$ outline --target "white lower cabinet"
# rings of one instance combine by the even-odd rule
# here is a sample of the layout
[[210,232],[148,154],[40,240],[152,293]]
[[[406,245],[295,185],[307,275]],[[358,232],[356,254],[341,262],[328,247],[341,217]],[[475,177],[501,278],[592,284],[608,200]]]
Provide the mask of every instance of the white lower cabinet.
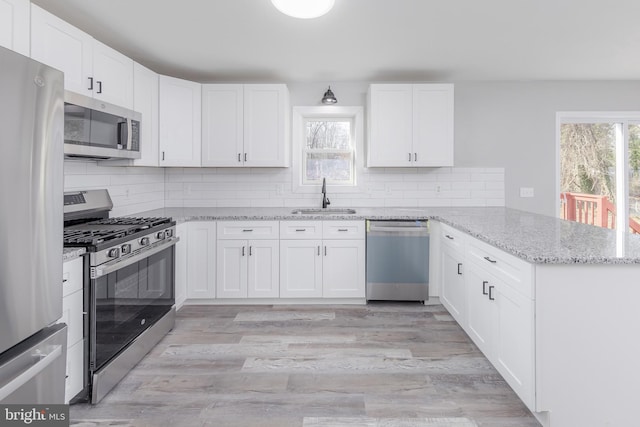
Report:
[[186,295],[187,299],[210,299],[215,298],[216,294],[216,222],[210,221],[203,221],[201,222],[189,222],[187,230],[187,278]]
[[277,238],[279,234],[279,223],[275,221],[220,221],[217,227],[217,250],[216,273],[217,281],[216,294],[217,298],[277,298],[279,294],[279,242]]
[[442,303],[527,406],[530,410],[535,411],[535,321],[534,314],[535,304],[533,288],[533,266],[526,262],[441,223],[441,254],[440,261],[441,293],[440,298]]
[[218,240],[217,249],[217,298],[277,298],[279,294],[279,242],[275,240]]
[[285,237],[280,243],[280,296],[284,298],[365,298],[365,254],[364,221],[286,221],[281,228],[281,237]]
[[68,328],[67,331],[67,357],[66,372],[65,395],[65,402],[67,402],[81,391],[83,387],[83,367],[84,344],[83,337],[84,317],[83,302],[84,304],[83,289],[83,258],[81,257],[63,263],[63,312],[59,323],[66,323]]
[[280,240],[280,297],[285,298],[313,298],[322,297],[323,292],[322,283],[322,276],[323,276],[321,248],[323,242],[319,239],[306,239],[302,240]]
[[441,248],[440,265],[442,281],[442,285],[440,295],[441,302],[454,318],[462,325],[466,323],[466,284],[463,269],[463,265],[464,253],[457,251],[446,244],[446,242],[441,242]]

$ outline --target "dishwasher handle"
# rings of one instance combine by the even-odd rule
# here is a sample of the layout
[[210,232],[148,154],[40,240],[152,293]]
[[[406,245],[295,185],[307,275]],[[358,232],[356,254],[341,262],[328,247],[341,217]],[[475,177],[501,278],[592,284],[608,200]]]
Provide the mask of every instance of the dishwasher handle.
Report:
[[395,221],[391,222],[377,221],[370,221],[367,232],[371,234],[379,233],[386,234],[391,233],[391,234],[414,235],[429,235],[429,230],[426,221],[409,221],[403,222]]

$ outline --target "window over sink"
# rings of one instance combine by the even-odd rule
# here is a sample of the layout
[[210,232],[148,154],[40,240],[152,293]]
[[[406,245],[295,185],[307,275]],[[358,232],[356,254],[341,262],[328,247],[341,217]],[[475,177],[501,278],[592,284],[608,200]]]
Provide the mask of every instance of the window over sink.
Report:
[[357,191],[358,177],[363,171],[363,162],[360,158],[363,151],[363,107],[351,107],[323,106],[321,107],[294,107],[293,112],[293,191],[309,193],[318,191],[324,177],[332,192],[348,192]]

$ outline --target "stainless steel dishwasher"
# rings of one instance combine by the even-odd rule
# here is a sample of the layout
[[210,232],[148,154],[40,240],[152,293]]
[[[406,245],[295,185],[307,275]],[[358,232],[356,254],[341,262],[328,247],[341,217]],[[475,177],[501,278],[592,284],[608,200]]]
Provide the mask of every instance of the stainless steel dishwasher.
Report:
[[366,300],[421,301],[428,301],[429,269],[429,229],[427,220],[379,221],[367,221],[366,248]]

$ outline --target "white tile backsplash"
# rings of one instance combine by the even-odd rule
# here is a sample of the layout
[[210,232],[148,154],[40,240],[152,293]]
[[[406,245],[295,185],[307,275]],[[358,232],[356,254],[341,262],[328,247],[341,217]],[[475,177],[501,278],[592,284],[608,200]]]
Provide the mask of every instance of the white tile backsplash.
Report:
[[[89,161],[65,161],[65,191],[101,188],[108,188],[114,202],[113,216],[133,214],[137,212],[164,207],[317,207],[320,202],[319,193],[294,193],[292,181],[293,177],[291,168],[170,168],[116,167]],[[394,168],[366,169],[358,178],[358,190],[349,192],[333,192],[330,185],[327,194],[332,201],[332,207],[419,207],[458,206],[505,206],[504,168],[441,168]]]

